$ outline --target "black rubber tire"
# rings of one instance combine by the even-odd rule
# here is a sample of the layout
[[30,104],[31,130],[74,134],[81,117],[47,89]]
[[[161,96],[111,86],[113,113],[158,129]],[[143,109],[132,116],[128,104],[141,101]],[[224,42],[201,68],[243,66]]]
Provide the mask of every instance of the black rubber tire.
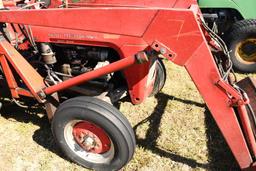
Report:
[[244,60],[237,55],[236,54],[236,48],[237,44],[249,38],[256,38],[256,20],[254,19],[250,19],[252,20],[242,20],[235,23],[233,25],[226,34],[225,37],[225,42],[226,42],[228,47],[231,52],[230,55],[231,55],[231,59],[233,63],[234,67],[237,71],[246,72],[256,72],[256,62],[252,62],[248,63],[242,61]]
[[[57,144],[65,155],[71,160],[87,168],[98,170],[118,170],[128,163],[131,159],[134,153],[135,148],[136,144],[133,130],[130,124],[127,119],[123,116],[121,112],[111,105],[101,100],[91,97],[87,97],[83,96],[70,99],[62,103],[58,108],[53,118],[52,123],[52,131]],[[102,163],[98,164],[87,161],[78,155],[70,148],[65,139],[64,134],[64,129],[66,125],[73,120],[83,120],[88,121],[102,128],[106,132],[113,143],[115,152],[113,159],[108,163]]]
[[158,58],[155,62],[156,62],[156,76],[153,89],[151,94],[150,95],[150,96],[154,96],[155,95],[161,91],[165,84],[166,80],[166,69],[164,64],[162,60]]

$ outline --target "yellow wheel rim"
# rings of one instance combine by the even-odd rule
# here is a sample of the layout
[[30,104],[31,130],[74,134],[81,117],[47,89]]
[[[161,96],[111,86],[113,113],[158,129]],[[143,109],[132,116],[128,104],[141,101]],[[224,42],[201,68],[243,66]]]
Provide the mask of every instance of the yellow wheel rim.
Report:
[[235,50],[235,54],[239,61],[246,64],[252,63],[256,62],[256,38],[250,38],[252,39],[247,39],[238,43]]

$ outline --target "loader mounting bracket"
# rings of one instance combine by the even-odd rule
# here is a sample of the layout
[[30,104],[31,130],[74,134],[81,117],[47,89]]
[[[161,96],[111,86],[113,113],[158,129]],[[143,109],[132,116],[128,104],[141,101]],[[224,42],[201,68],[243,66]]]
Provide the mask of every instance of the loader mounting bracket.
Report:
[[229,94],[230,98],[229,105],[232,106],[238,106],[245,105],[250,103],[250,101],[246,93],[244,94],[239,94],[237,90],[228,83],[225,81],[221,79],[216,82],[216,85],[222,89],[224,91]]

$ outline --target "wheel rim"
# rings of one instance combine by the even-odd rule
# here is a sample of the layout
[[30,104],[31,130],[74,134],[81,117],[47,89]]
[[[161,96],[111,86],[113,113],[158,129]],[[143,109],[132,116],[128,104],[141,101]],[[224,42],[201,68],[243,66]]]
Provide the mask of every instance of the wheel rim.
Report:
[[81,120],[75,120],[71,121],[67,124],[66,125],[64,129],[64,136],[67,143],[71,150],[75,153],[80,157],[89,162],[101,164],[99,163],[110,163],[114,156],[115,150],[114,151],[114,146],[112,141],[104,130],[98,126],[90,122]]
[[255,63],[256,61],[256,38],[250,38],[252,39],[247,39],[243,41],[240,42],[236,47],[235,53],[239,60],[243,63],[248,64]]

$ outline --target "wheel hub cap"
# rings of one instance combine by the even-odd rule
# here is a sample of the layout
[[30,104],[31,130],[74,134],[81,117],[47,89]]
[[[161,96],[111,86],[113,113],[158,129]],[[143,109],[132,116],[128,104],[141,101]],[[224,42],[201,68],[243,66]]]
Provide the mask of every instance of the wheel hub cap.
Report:
[[247,39],[241,42],[237,45],[236,51],[236,55],[246,62],[256,62],[256,38],[252,38],[254,39]]
[[110,148],[111,144],[111,142],[108,136],[105,132],[104,130],[92,123],[85,121],[80,121],[82,122],[78,122],[73,128],[73,135],[75,140],[84,150],[88,152],[95,153],[99,154],[107,152]]

